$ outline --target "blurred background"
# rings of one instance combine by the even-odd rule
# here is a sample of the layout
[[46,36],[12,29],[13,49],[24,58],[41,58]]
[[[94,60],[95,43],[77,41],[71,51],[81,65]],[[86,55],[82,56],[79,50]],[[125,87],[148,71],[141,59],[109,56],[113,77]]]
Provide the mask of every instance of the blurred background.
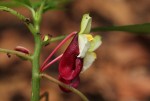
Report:
[[[96,50],[97,55],[97,59],[91,67],[85,72],[80,75],[81,79],[81,82],[78,88],[83,93],[88,97],[90,101],[150,101],[150,36],[142,34],[138,36],[136,33],[116,32],[99,32],[93,34],[98,34],[102,36],[102,40],[103,42],[100,48]],[[101,26],[123,25],[150,22],[150,0],[76,0],[72,1],[63,5],[64,9],[60,10],[53,10],[46,12],[43,16],[41,27],[41,34],[49,34],[55,37],[61,35],[66,35],[74,31],[79,31],[81,18],[84,13],[90,13],[90,16],[93,18],[92,27]],[[0,53],[0,97],[1,101],[29,101],[31,94],[31,66],[30,62],[21,60],[17,57],[13,55],[9,58],[6,54]],[[0,11],[0,48],[10,49],[14,49],[17,45],[23,46],[29,49],[33,54],[34,48],[34,42],[32,36],[24,24],[14,16],[5,12]],[[46,90],[49,94],[49,101],[81,101],[80,97],[72,93],[67,94],[61,91],[57,85],[42,78],[41,83],[41,94],[43,94]],[[47,46],[43,48],[41,56],[41,64],[51,51],[57,46],[59,42],[52,43]],[[57,78],[58,72],[58,63],[54,63],[46,72],[50,75]],[[26,8],[21,7],[17,8],[13,8],[27,17],[31,18],[31,13]],[[63,52],[67,46],[68,42],[55,54],[54,58]],[[40,100],[44,101],[44,98]]]

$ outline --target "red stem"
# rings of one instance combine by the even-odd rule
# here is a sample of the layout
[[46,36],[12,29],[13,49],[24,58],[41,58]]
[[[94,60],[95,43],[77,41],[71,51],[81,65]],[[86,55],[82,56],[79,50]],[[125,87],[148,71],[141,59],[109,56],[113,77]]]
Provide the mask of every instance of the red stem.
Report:
[[56,58],[44,66],[40,69],[41,72],[48,68],[50,66],[54,63],[61,59],[61,58],[63,54],[62,54]]

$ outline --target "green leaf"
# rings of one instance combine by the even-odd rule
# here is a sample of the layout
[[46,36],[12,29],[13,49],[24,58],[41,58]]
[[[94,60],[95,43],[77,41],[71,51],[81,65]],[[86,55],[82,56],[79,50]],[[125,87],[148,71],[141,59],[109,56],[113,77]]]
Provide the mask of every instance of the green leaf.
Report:
[[33,1],[35,2],[31,2],[32,6],[34,9],[38,9],[40,6],[42,2],[40,1]]
[[46,4],[44,8],[43,12],[45,12],[52,9],[62,9],[63,8],[62,5],[64,5],[72,1],[73,0],[47,0]]
[[105,31],[123,31],[136,33],[149,34],[150,34],[150,23],[144,23],[142,24],[138,24],[130,25],[120,26],[116,26],[102,27],[93,28],[92,31],[92,32]]
[[[51,0],[53,1],[49,0],[51,1],[47,1],[44,6],[43,11],[44,12],[48,11],[48,10],[57,8],[59,2],[56,0]],[[39,8],[42,2],[43,1],[32,1],[31,3],[33,8],[36,10]]]
[[57,0],[55,1],[51,1],[50,3],[50,1],[46,3],[45,7],[44,8],[43,12],[45,12],[51,9],[57,8],[57,7],[59,3]]
[[2,1],[1,3],[0,1],[0,6],[13,7],[18,7],[21,6],[17,3],[12,1],[6,2]]
[[20,3],[24,5],[26,5],[30,7],[32,7],[31,2],[30,4],[30,0],[12,0],[18,3]]

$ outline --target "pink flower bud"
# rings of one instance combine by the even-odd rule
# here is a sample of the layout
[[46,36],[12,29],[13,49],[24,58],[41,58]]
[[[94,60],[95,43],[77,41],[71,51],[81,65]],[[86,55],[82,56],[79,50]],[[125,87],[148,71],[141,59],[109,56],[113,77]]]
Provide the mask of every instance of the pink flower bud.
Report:
[[14,50],[17,51],[27,54],[29,54],[30,53],[28,49],[24,47],[20,46],[17,46],[17,48],[16,46]]

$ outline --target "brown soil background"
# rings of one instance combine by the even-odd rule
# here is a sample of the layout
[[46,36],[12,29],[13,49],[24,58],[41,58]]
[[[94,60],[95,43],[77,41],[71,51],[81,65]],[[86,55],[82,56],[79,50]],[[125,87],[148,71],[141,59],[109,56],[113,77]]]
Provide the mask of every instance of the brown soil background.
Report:
[[[96,52],[98,57],[90,69],[80,75],[81,77],[81,83],[78,89],[82,92],[88,97],[90,101],[150,101],[150,36],[146,35],[135,35],[134,33],[118,32],[98,32],[102,37],[103,43],[100,48]],[[73,0],[75,1],[65,5],[65,10],[53,10],[48,12],[44,14],[41,26],[41,34],[50,34],[55,37],[64,34],[68,34],[73,31],[78,31],[80,26],[80,21],[83,14],[89,12],[93,19],[93,27],[98,26],[124,25],[127,24],[144,23],[150,21],[150,0]],[[29,101],[31,94],[31,65],[28,61],[24,61],[13,55],[9,59],[6,54],[0,53],[0,101]],[[21,22],[15,17],[5,12],[0,12],[0,48],[13,49],[18,45],[24,46],[33,52],[34,48],[34,43],[32,35],[30,34],[25,25]],[[41,83],[41,94],[45,92],[45,91],[49,92],[49,101],[81,101],[81,99],[76,95],[72,93],[67,94],[62,92],[57,85],[46,80],[42,78]],[[41,64],[51,51],[57,46],[59,42],[55,42],[57,43],[52,43],[48,46],[43,48],[41,56]],[[57,70],[58,64],[56,63],[49,68],[46,72],[53,77],[57,78],[58,71]],[[31,17],[29,11],[24,8],[14,8],[19,12],[28,17]],[[63,52],[67,44],[55,54],[54,58]],[[40,100],[44,101],[44,99]]]

